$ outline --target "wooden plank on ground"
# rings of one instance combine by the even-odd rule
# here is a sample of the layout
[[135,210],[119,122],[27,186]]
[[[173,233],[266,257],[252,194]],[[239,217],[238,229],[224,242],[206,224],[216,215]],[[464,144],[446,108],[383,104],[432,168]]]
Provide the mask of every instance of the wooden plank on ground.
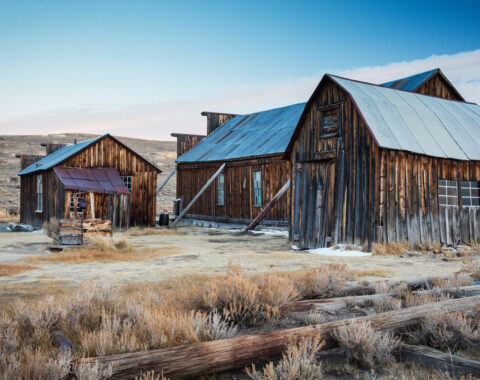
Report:
[[79,359],[74,361],[73,367],[84,364],[97,364],[100,370],[112,366],[114,372],[112,378],[119,379],[132,379],[142,371],[149,371],[154,370],[167,376],[178,378],[199,376],[208,373],[225,371],[244,367],[254,363],[261,363],[279,359],[289,343],[296,342],[314,337],[322,341],[322,349],[329,349],[338,346],[333,337],[334,330],[340,326],[362,321],[369,322],[375,330],[388,331],[420,324],[428,316],[434,314],[440,315],[455,311],[464,312],[480,308],[480,296],[476,296],[422,305],[386,313],[377,314],[320,324],[253,335],[240,336],[228,339],[192,344],[157,350]]
[[459,357],[450,353],[443,352],[430,347],[411,345],[402,343],[400,347],[400,355],[403,360],[410,360],[425,366],[437,369],[443,372],[447,372],[455,378],[469,374],[480,378],[480,362]]

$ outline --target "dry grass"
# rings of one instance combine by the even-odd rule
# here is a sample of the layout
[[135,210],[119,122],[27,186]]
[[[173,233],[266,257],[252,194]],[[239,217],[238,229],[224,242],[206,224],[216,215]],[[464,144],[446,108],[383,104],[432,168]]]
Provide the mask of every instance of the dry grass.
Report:
[[413,250],[413,246],[409,243],[397,243],[393,242],[395,243],[381,244],[377,243],[373,244],[372,255],[390,255],[399,256],[403,254],[409,250]]
[[[68,369],[66,355],[73,357],[94,356],[170,347],[183,344],[227,338],[238,334],[238,323],[248,325],[268,319],[278,318],[284,311],[283,305],[298,297],[305,288],[310,294],[316,289],[335,288],[349,274],[345,266],[327,266],[306,271],[284,272],[247,275],[232,264],[227,274],[211,276],[202,275],[177,278],[157,283],[136,283],[117,287],[101,286],[89,280],[80,286],[67,287],[63,284],[52,283],[45,292],[39,287],[2,287],[3,291],[25,294],[22,298],[4,298],[4,307],[0,309],[0,378],[41,379],[60,377]],[[97,379],[108,376],[108,369],[102,373],[96,365],[79,369],[82,378]],[[63,352],[52,336],[61,334],[71,345],[71,352]],[[47,363],[43,368],[39,363]],[[328,280],[330,273],[333,279]]]
[[391,334],[375,331],[371,326],[369,322],[356,322],[348,325],[341,326],[334,331],[334,336],[342,347],[346,347],[348,357],[363,366],[367,368],[375,369],[387,364],[393,360],[393,353],[401,342]]
[[38,267],[32,265],[20,264],[11,263],[8,263],[4,264],[0,264],[0,277],[3,276],[14,276],[23,273],[27,271],[38,269]]
[[147,261],[157,257],[162,257],[179,253],[177,247],[164,247],[153,250],[138,250],[128,242],[127,238],[122,238],[117,240],[107,237],[97,236],[90,239],[89,243],[84,247],[72,248],[64,252],[45,255],[28,256],[25,260],[30,263],[56,263],[79,264],[94,262],[134,261]]
[[373,269],[371,270],[353,270],[351,271],[355,278],[370,277],[382,277],[384,278],[389,277],[394,273],[392,270],[384,269]]
[[153,227],[141,228],[136,227],[128,230],[125,235],[128,237],[146,236],[153,235],[180,235],[185,234],[177,229],[163,228],[151,228]]
[[383,299],[374,301],[374,309],[375,313],[382,313],[396,310],[400,310],[402,307],[402,301],[392,297],[388,296]]
[[412,336],[415,342],[431,346],[444,351],[456,351],[460,349],[466,349],[477,346],[480,342],[480,337],[479,322],[468,317],[463,313],[459,312],[455,312],[444,315],[434,315],[427,318],[419,330],[415,331]]
[[280,361],[275,366],[272,361],[264,367],[262,373],[256,370],[255,365],[245,370],[248,376],[254,380],[302,380],[319,379],[323,377],[322,364],[317,362],[316,357],[316,353],[320,350],[322,345],[319,341],[312,338],[298,344],[290,344]]

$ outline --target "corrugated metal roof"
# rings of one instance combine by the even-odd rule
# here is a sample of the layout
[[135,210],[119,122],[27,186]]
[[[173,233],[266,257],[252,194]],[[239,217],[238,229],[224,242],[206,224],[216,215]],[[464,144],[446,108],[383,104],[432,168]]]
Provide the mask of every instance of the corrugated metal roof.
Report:
[[429,79],[433,75],[438,72],[438,69],[434,69],[407,77],[399,79],[389,82],[381,84],[381,86],[404,90],[407,91],[414,91],[422,84]]
[[106,194],[129,194],[129,191],[122,180],[117,170],[113,168],[83,168],[61,167],[55,167],[53,170],[64,185],[65,189]]
[[438,157],[462,160],[480,160],[480,107],[475,104],[458,101],[454,101],[380,86],[339,77],[332,75],[327,75],[351,95],[372,134],[380,147],[397,150],[401,150]]
[[18,173],[19,176],[36,172],[44,170],[49,169],[67,159],[73,155],[79,152],[91,144],[101,139],[107,135],[103,135],[101,136],[74,144],[67,145],[61,148],[27,167]]
[[298,122],[306,103],[301,103],[284,107],[245,115],[235,116],[210,134],[199,144],[177,159],[177,162],[220,161],[274,154],[283,153]]

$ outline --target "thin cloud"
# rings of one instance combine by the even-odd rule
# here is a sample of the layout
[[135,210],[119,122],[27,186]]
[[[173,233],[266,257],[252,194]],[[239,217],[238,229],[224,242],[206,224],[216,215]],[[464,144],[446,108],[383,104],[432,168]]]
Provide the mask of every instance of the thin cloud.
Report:
[[204,110],[237,113],[247,113],[306,101],[309,97],[325,72],[374,83],[381,83],[439,67],[468,101],[480,103],[480,50],[449,55],[439,55],[407,62],[392,63],[382,66],[362,67],[345,70],[321,70],[312,76],[275,82],[242,86],[241,88],[224,90],[213,96],[194,100],[137,105],[118,109],[102,109],[92,106],[80,106],[76,108],[62,108],[23,116],[8,120],[0,120],[0,134],[39,134],[77,132],[92,133],[103,133],[107,131],[117,135],[161,140],[170,138],[170,133],[177,132],[200,134],[205,133],[206,120],[199,113]]

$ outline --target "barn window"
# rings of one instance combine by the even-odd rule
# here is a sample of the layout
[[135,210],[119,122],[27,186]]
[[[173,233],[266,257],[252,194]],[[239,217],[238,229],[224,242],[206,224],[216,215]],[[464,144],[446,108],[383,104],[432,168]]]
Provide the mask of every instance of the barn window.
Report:
[[458,192],[457,181],[448,180],[440,179],[438,186],[438,200],[440,206],[458,206]]
[[474,181],[462,181],[461,185],[462,205],[465,206],[480,207],[480,182]]
[[38,212],[42,212],[43,210],[43,190],[42,175],[37,175],[36,178],[36,211]]
[[224,178],[224,174],[222,173],[220,174],[219,174],[217,182],[218,196],[218,200],[217,204],[220,206],[223,206],[224,204],[224,185],[225,187]]
[[131,191],[132,189],[132,176],[121,176],[121,178],[128,190]]
[[262,185],[261,172],[260,170],[257,170],[253,171],[253,182],[254,198],[254,202],[253,206],[257,207],[261,207],[262,205]]
[[320,137],[327,137],[336,135],[338,131],[339,107],[337,106],[330,106],[328,107],[320,108]]

